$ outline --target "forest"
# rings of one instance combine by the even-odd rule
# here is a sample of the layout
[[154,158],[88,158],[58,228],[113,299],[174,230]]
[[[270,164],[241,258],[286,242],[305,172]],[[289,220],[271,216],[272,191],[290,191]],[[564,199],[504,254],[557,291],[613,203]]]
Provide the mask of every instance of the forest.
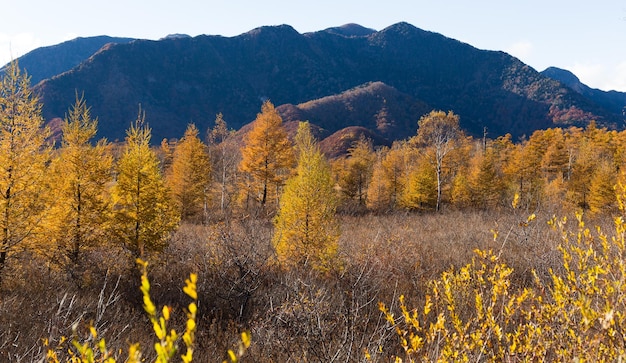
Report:
[[415,136],[376,149],[370,140],[361,137],[344,156],[330,159],[321,152],[308,121],[289,133],[271,102],[266,101],[246,134],[231,130],[220,113],[209,130],[199,130],[191,123],[184,134],[154,144],[144,111],[139,106],[137,119],[129,125],[124,143],[94,140],[99,125],[85,98],[78,93],[57,133],[45,125],[38,98],[33,92],[28,78],[14,61],[0,80],[0,362],[74,362],[207,361],[300,362],[619,361],[626,358],[626,224],[624,220],[626,188],[626,132],[595,126],[545,129],[517,141],[507,135],[493,139],[465,135],[453,110],[416,115]]

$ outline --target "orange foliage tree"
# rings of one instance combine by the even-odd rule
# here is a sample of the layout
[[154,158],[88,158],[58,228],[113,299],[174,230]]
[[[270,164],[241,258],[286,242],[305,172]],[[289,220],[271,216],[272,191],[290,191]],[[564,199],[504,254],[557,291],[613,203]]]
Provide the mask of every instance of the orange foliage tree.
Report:
[[245,146],[241,149],[242,159],[238,168],[245,174],[248,183],[245,187],[246,197],[246,205],[250,198],[257,199],[263,207],[268,202],[268,194],[272,192],[271,187],[278,191],[282,187],[295,163],[293,149],[282,123],[282,119],[269,100],[262,105],[262,109],[253,123],[250,131],[244,138]]

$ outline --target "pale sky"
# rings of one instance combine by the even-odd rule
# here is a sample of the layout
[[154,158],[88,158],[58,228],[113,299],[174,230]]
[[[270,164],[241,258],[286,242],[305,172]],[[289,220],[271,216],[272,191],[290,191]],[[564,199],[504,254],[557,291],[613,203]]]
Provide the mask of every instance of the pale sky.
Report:
[[588,86],[605,90],[626,91],[626,1],[620,0],[571,1],[531,0],[522,1],[490,0],[319,0],[303,2],[296,0],[267,0],[259,1],[237,0],[23,0],[0,0],[2,19],[0,23],[0,66],[38,47],[52,45],[77,37],[104,35],[151,39],[158,39],[172,33],[182,33],[194,36],[201,34],[235,36],[260,26],[289,24],[302,33],[353,23],[379,30],[403,20],[419,28],[443,34],[481,49],[505,51],[539,71],[554,66],[572,71]]

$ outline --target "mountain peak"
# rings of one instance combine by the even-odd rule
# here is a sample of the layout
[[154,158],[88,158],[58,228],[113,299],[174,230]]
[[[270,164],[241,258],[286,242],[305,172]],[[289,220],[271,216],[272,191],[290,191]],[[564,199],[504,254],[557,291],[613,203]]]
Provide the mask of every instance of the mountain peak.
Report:
[[178,39],[185,38],[191,38],[191,36],[186,34],[174,33],[176,34],[169,34],[166,36],[158,40]]
[[573,85],[577,85],[581,83],[580,79],[573,73],[567,70],[555,67],[550,67],[541,72],[545,76],[551,77],[550,78],[558,80],[567,85],[571,87]]
[[258,27],[247,32],[242,34],[242,36],[254,37],[261,36],[266,34],[270,34],[275,36],[296,35],[300,35],[300,33],[291,26],[286,24],[280,24],[282,25],[264,26]]
[[405,22],[399,22],[392,25],[385,28],[385,29],[381,30],[381,33],[395,33],[403,35],[406,35],[414,33],[418,31],[424,31],[420,29],[409,23]]
[[371,34],[376,33],[376,29],[367,28],[355,23],[349,23],[338,27],[333,27],[325,29],[324,32],[326,32],[347,37],[360,37],[367,36]]

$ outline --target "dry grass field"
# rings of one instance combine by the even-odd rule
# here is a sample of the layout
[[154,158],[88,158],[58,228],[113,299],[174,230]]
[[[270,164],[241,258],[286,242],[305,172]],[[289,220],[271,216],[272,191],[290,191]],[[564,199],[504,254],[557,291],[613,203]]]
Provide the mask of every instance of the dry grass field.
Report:
[[[198,273],[198,309],[195,360],[200,361],[221,361],[229,348],[236,344],[240,331],[250,331],[253,343],[245,354],[245,361],[266,362],[357,362],[367,360],[385,362],[402,353],[395,331],[389,325],[379,307],[381,302],[391,310],[398,309],[398,297],[403,295],[408,306],[423,306],[429,284],[451,269],[457,270],[472,261],[476,250],[491,250],[514,271],[510,277],[513,290],[535,285],[532,270],[546,284],[550,283],[549,271],[562,269],[559,250],[560,234],[546,223],[551,216],[538,214],[536,219],[527,224],[527,215],[512,209],[507,212],[447,211],[440,213],[399,213],[383,215],[341,216],[340,258],[342,265],[327,274],[304,269],[282,270],[275,262],[271,243],[272,221],[247,219],[213,224],[208,226],[184,225],[174,234],[166,251],[150,256],[149,275],[152,285],[152,297],[157,306],[168,305],[173,308],[170,326],[178,331],[184,330],[185,318],[184,309],[189,300],[181,290],[188,273]],[[142,307],[138,273],[132,270],[121,250],[107,249],[91,251],[80,284],[63,272],[26,253],[19,255],[19,269],[6,277],[2,287],[0,301],[0,360],[6,362],[41,361],[45,356],[44,338],[54,348],[63,337],[86,339],[90,323],[107,339],[107,346],[121,358],[131,343],[138,342],[144,350],[144,357],[152,361],[150,350],[154,337]]]

